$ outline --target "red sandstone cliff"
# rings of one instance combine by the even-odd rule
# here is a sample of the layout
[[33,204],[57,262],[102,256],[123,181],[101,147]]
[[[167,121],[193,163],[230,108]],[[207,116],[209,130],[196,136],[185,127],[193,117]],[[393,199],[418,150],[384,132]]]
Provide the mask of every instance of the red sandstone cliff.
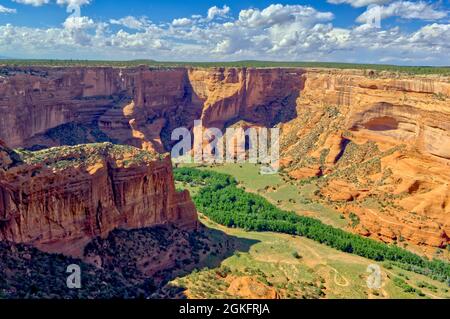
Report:
[[108,143],[54,148],[38,152],[15,153],[4,146],[0,146],[0,239],[21,243],[32,243],[49,250],[79,253],[83,242],[97,236],[103,236],[116,228],[132,229],[170,223],[189,229],[195,228],[197,221],[196,210],[188,192],[176,193],[174,186],[171,162],[169,158],[162,159],[147,152],[128,146],[115,146]]
[[[351,70],[214,68],[208,69],[165,68],[94,68],[8,68],[0,79],[0,137],[9,145],[16,147],[30,147],[34,145],[57,146],[63,141],[53,139],[48,130],[66,123],[93,124],[101,133],[118,142],[160,152],[170,148],[170,134],[174,128],[182,126],[191,128],[194,120],[202,119],[204,126],[215,126],[221,128],[242,120],[254,125],[272,126],[281,123],[282,133],[281,149],[285,168],[293,178],[302,179],[319,175],[324,177],[319,186],[321,195],[316,198],[346,214],[353,213],[359,216],[361,222],[353,231],[387,241],[403,239],[419,245],[446,246],[450,232],[450,169],[450,83],[448,78],[435,76],[412,76]],[[364,198],[375,198],[390,206],[366,208]],[[94,141],[99,132],[93,132],[86,137]]]
[[119,142],[151,150],[163,151],[172,130],[177,127],[183,126],[191,128],[194,120],[202,119],[205,126],[217,126],[221,128],[225,125],[244,118],[266,126],[295,117],[295,100],[301,90],[303,69],[186,69],[182,68],[166,69],[150,69],[146,67],[117,69],[113,68],[27,68],[5,69],[4,76],[0,76],[0,111],[3,115],[0,120],[0,137],[11,147],[30,147],[34,145],[58,146],[59,142],[51,141],[45,134],[49,129],[71,122],[86,124],[94,123],[110,138]]
[[317,176],[323,177],[318,184],[321,192],[317,199],[338,209],[346,215],[353,214],[358,217],[358,225],[351,230],[389,242],[408,242],[422,246],[444,247],[449,244],[450,224],[450,169],[450,83],[446,77],[425,77],[387,74],[367,75],[362,71],[310,70],[305,76],[305,86],[297,101],[297,118],[283,125],[282,154],[287,169],[292,177],[302,179]]

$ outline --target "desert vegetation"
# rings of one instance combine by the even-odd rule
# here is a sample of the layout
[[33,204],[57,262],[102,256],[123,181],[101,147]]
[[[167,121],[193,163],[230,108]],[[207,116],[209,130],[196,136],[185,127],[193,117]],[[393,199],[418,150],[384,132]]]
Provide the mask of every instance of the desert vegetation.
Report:
[[[237,239],[238,244],[234,246],[235,252],[222,260],[219,266],[198,268],[186,275],[182,275],[160,289],[160,297],[171,298],[282,298],[325,298],[329,299],[342,298],[360,299],[373,298],[425,298],[449,297],[447,283],[442,283],[425,276],[401,269],[392,262],[377,263],[372,260],[336,250],[304,237],[272,232],[262,232],[248,231],[238,228],[229,228],[216,223],[201,213],[200,221],[208,230],[217,230]],[[367,287],[367,267],[376,263],[381,267],[382,285],[381,289],[371,289]],[[397,277],[402,279],[411,287],[420,290],[423,295],[411,290],[406,291],[393,281]],[[220,245],[220,240],[214,245]]]
[[[252,60],[228,62],[175,62],[147,60],[113,61],[91,60],[1,60],[0,65],[9,66],[38,66],[61,67],[78,67],[83,66],[92,67],[96,66],[113,67],[134,67],[143,65],[145,66],[158,68],[173,67],[198,67],[202,68],[219,67],[241,67],[264,68],[286,67],[311,68],[357,69],[366,70],[368,76],[376,76],[378,72],[385,71],[402,73],[414,75],[425,75],[429,74],[450,75],[450,67],[414,66],[403,66],[383,64],[366,64],[346,63],[324,62],[290,62],[262,61]],[[0,68],[0,74],[4,74],[8,71]]]
[[115,141],[107,136],[104,132],[99,129],[97,124],[93,123],[89,125],[80,124],[71,122],[71,123],[64,124],[56,127],[49,130],[45,133],[46,136],[54,141],[58,141],[58,145],[62,145],[73,146],[80,144],[85,144],[93,142],[101,143],[108,142],[115,143]]
[[84,144],[72,146],[64,146],[44,149],[37,151],[31,151],[23,149],[17,149],[16,152],[19,156],[21,161],[30,165],[43,164],[53,168],[60,169],[66,168],[72,166],[88,165],[110,156],[115,159],[121,159],[126,167],[135,164],[143,164],[148,163],[157,159],[162,159],[163,155],[155,155],[147,151],[135,148],[136,147],[125,145],[116,145],[109,142],[102,143]]
[[377,261],[392,261],[398,266],[430,277],[442,281],[447,281],[450,276],[450,264],[439,260],[429,260],[394,245],[389,245],[341,230],[325,224],[313,218],[300,216],[292,212],[283,211],[258,195],[246,192],[238,187],[235,179],[230,176],[213,172],[203,171],[190,168],[180,168],[175,171],[175,176],[177,180],[199,185],[201,188],[193,198],[198,209],[214,221],[228,227],[235,227],[255,231],[268,231],[303,236],[341,251],[353,254]]
[[[115,230],[105,238],[96,238],[86,246],[83,260],[59,254],[48,254],[28,245],[0,242],[0,299],[102,299],[119,298],[132,299],[158,296],[158,288],[177,276],[185,274],[197,267],[209,266],[213,267],[225,256],[229,255],[233,245],[232,238],[216,231],[209,231],[203,228],[195,232],[189,232],[169,226],[130,230]],[[68,289],[66,282],[68,265],[77,264],[81,270],[81,289]],[[213,254],[216,258],[206,258]]]
[[[74,299],[97,298],[111,298],[115,297],[128,298],[136,298],[143,296],[144,290],[127,282],[121,274],[115,271],[104,271],[77,259],[58,254],[50,254],[42,252],[35,248],[25,245],[18,245],[0,242],[0,298],[15,299],[48,299],[55,298]],[[82,274],[82,289],[68,289],[66,283],[67,274],[65,269],[72,264],[80,266]]]

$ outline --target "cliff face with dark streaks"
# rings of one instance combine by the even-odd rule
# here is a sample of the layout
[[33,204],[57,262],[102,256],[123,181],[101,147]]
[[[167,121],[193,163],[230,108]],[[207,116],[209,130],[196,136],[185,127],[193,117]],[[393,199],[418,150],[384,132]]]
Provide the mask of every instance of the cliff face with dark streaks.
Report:
[[145,151],[128,146],[117,146],[105,143],[55,148],[37,152],[25,152],[17,154],[2,145],[0,152],[3,169],[0,169],[0,239],[20,243],[31,243],[50,250],[79,254],[83,243],[97,236],[105,236],[112,230],[118,228],[131,229],[166,224],[175,224],[186,229],[195,229],[197,221],[196,210],[187,192],[179,193],[175,191],[170,159],[156,157]]
[[4,115],[0,120],[0,137],[11,147],[30,147],[34,145],[57,146],[62,142],[53,140],[46,134],[50,129],[72,122],[85,125],[93,124],[111,139],[121,143],[152,150],[163,151],[168,144],[171,130],[182,125],[191,129],[194,120],[202,119],[205,126],[214,126],[222,127],[228,123],[244,119],[248,119],[263,125],[269,125],[295,117],[295,100],[302,85],[301,70],[277,69],[258,70],[248,69],[151,69],[142,67],[129,69],[99,68],[72,68],[8,69],[0,79],[0,110]]

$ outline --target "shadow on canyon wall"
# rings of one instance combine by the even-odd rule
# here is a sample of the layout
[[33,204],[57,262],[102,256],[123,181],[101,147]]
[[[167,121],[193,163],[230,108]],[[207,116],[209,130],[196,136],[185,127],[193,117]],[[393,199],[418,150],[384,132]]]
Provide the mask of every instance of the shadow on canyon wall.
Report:
[[[13,299],[34,299],[38,298],[75,299],[98,298],[104,299],[117,298],[149,298],[175,278],[189,274],[195,269],[212,268],[220,266],[221,262],[237,252],[248,252],[251,246],[257,243],[256,241],[230,236],[218,230],[201,227],[197,232],[186,232],[171,226],[160,226],[133,230],[114,230],[105,238],[96,238],[86,246],[84,260],[74,258],[59,254],[48,254],[28,245],[0,242],[0,298]],[[68,289],[66,281],[69,275],[66,268],[70,265],[78,265],[81,269],[81,289]]]
[[226,69],[194,70],[182,68],[166,70],[130,69],[120,75],[116,69],[83,69],[81,72],[68,68],[49,73],[45,78],[31,75],[28,82],[22,82],[21,78],[11,74],[9,86],[5,86],[5,97],[0,100],[7,108],[16,91],[20,89],[25,92],[26,97],[14,106],[21,115],[24,111],[28,115],[19,122],[12,112],[10,124],[0,126],[0,137],[13,147],[23,147],[33,150],[56,146],[108,141],[144,148],[152,148],[159,152],[169,151],[176,142],[171,140],[172,131],[176,128],[183,127],[192,130],[195,120],[202,119],[204,127],[214,127],[224,129],[242,120],[251,125],[270,127],[287,122],[297,117],[296,100],[304,89],[304,70],[272,69]]

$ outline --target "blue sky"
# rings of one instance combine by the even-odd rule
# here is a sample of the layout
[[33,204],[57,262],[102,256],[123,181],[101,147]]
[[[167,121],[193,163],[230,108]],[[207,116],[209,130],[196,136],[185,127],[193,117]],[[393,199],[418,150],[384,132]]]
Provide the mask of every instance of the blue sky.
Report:
[[[438,1],[366,0],[264,1],[239,0],[217,1],[195,0],[150,1],[129,0],[125,1],[97,0],[0,0],[0,56],[23,58],[99,59],[131,59],[144,58],[162,60],[218,61],[225,60],[258,59],[294,61],[330,61],[427,65],[450,65],[450,37],[449,0]],[[69,13],[66,9],[73,9],[76,14]]]
[[[330,4],[325,1],[261,1],[237,0],[226,1],[194,0],[196,1],[178,0],[161,1],[149,0],[147,1],[139,0],[117,1],[111,0],[93,0],[90,5],[82,7],[82,13],[91,17],[101,19],[118,18],[129,15],[136,16],[146,15],[153,21],[158,22],[170,21],[176,18],[180,18],[197,14],[204,14],[210,7],[214,6],[223,7],[225,4],[231,8],[231,14],[237,15],[241,10],[251,8],[265,8],[275,3],[288,5],[303,4],[311,5],[320,10],[333,12],[341,18],[339,22],[343,25],[352,24],[358,15],[365,11],[365,8],[352,8],[348,6],[338,6]],[[56,2],[50,2],[49,5],[37,7],[17,3],[13,1],[0,0],[0,3],[7,7],[16,9],[18,14],[12,15],[0,15],[0,23],[10,23],[31,26],[46,26],[50,25],[57,26],[61,24],[67,17],[65,6],[57,5]],[[37,13],[41,18],[36,19]]]

